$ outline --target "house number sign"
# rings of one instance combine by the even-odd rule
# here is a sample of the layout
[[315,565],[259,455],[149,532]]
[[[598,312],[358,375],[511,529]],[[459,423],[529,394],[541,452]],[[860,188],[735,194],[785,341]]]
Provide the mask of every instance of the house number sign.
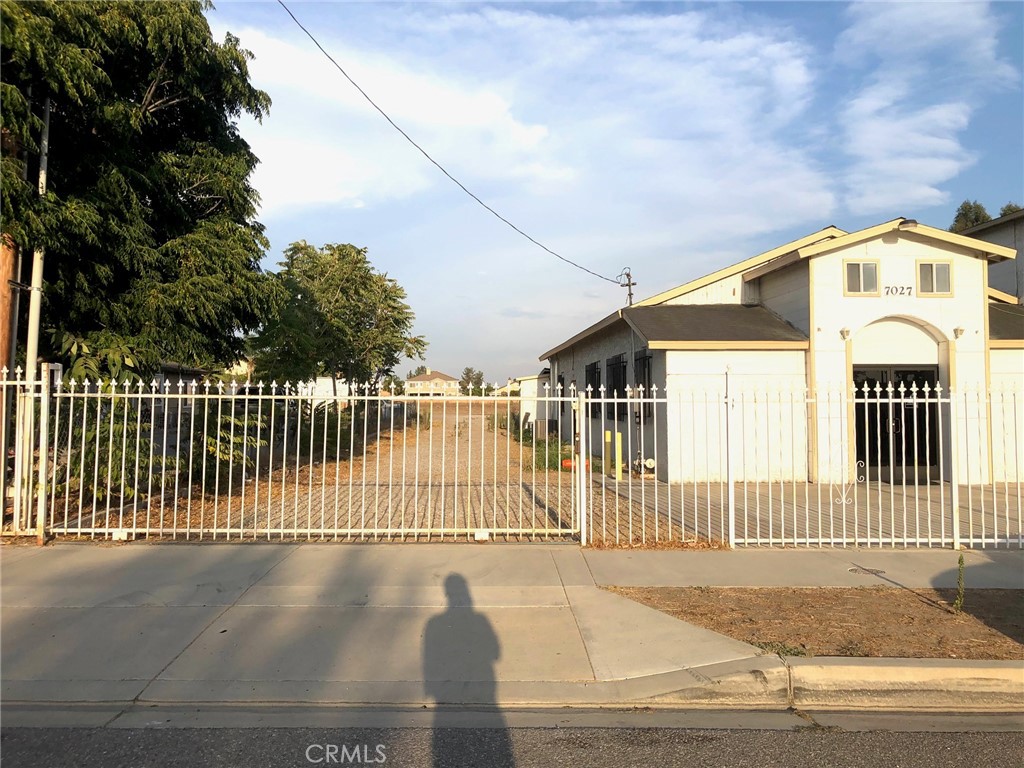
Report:
[[907,286],[884,286],[884,292],[886,296],[895,295],[912,295],[912,286]]

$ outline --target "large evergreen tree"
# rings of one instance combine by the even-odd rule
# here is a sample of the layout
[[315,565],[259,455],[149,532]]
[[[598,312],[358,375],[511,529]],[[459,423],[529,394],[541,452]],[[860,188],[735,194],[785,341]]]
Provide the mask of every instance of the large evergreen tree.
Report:
[[[200,366],[229,362],[241,353],[242,333],[255,330],[270,313],[277,298],[276,285],[258,266],[268,243],[255,216],[258,196],[248,181],[257,161],[234,123],[243,112],[261,118],[271,104],[268,95],[249,84],[247,62],[250,56],[231,34],[217,44],[202,13],[208,2],[42,2],[1,0],[2,4],[2,163],[3,233],[23,248],[46,247],[43,327],[50,332],[50,355],[62,355],[82,373],[111,372],[126,364],[144,372],[162,359]],[[49,149],[49,192],[42,200],[35,194],[41,119],[46,98],[52,104]]]

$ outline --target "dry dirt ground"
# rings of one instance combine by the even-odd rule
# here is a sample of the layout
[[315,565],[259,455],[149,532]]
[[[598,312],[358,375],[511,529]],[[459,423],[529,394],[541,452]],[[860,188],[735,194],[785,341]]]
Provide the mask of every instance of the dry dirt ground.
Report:
[[833,588],[611,587],[607,589],[686,621],[782,655],[1024,660],[1024,590],[967,589],[960,614],[953,611],[956,589],[910,589],[889,587]]

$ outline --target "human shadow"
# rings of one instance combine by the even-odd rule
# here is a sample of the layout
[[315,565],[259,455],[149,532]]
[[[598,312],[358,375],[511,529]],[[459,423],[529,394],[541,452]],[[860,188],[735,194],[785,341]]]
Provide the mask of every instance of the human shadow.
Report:
[[501,654],[500,642],[488,618],[474,609],[468,583],[460,573],[450,573],[444,581],[447,604],[446,610],[430,619],[426,625],[423,644],[423,668],[426,694],[435,702],[431,744],[432,764],[434,768],[466,768],[473,766],[501,768],[515,764],[508,728],[497,702],[497,684],[494,666]]

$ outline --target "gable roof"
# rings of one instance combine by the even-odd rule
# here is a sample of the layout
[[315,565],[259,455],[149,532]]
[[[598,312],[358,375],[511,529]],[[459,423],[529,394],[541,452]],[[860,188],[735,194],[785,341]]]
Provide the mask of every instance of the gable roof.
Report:
[[424,382],[442,381],[457,382],[459,380],[449,375],[436,371],[432,371],[431,373],[418,375],[407,379],[407,381]]
[[799,330],[762,306],[727,304],[705,305],[673,305],[657,307],[633,307],[623,310],[623,319],[653,348],[670,348],[663,345],[681,342],[727,342],[738,344],[746,342],[806,342],[809,338]]
[[743,278],[744,282],[752,280],[801,260],[810,258],[876,238],[895,231],[910,233],[917,237],[945,242],[975,252],[976,256],[992,261],[1001,261],[1015,258],[1017,253],[1014,249],[921,224],[912,219],[898,218],[884,223],[798,248],[758,267],[744,273]]
[[808,337],[799,330],[763,307],[731,304],[710,304],[706,305],[666,305],[647,307],[633,306],[620,309],[541,356],[541,360],[549,359],[589,336],[620,322],[625,322],[640,338],[649,349],[714,349],[719,347],[733,349],[767,348],[778,349],[805,349],[808,345]]
[[799,249],[800,258],[807,258],[871,239],[890,232],[897,231],[909,232],[926,239],[938,240],[970,250],[993,261],[999,261],[1016,258],[1016,251],[1010,248],[919,223],[912,219],[901,218],[851,233],[826,243],[820,243]]
[[658,305],[734,275],[759,266],[802,247],[818,242],[830,240],[847,234],[845,231],[831,225],[819,231],[790,242],[745,260],[656,295],[634,304],[635,307]]

